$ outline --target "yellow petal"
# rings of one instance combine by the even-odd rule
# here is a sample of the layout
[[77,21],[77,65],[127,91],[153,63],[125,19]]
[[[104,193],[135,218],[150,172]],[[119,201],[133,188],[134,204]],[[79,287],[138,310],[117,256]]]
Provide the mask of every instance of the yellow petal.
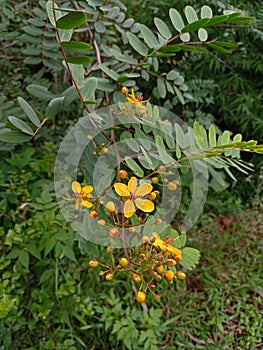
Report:
[[80,193],[81,191],[81,186],[79,182],[75,181],[73,181],[72,184],[72,191],[75,193]]
[[78,210],[80,206],[80,199],[76,199],[75,207],[77,211]]
[[88,186],[84,186],[82,189],[82,192],[87,193],[91,193],[93,191],[93,187],[89,185]]
[[124,204],[124,216],[127,218],[131,217],[135,212],[135,207],[133,203],[129,198]]
[[131,193],[130,192],[128,188],[125,184],[120,183],[116,183],[115,185],[114,183],[114,188],[118,195],[126,197],[129,197]]
[[111,201],[107,203],[105,207],[107,212],[111,213],[115,212],[115,204]]
[[87,208],[91,208],[92,207],[92,203],[91,203],[87,200],[83,200],[82,199],[81,204]]
[[145,212],[152,212],[154,209],[154,203],[151,201],[146,199],[146,200],[140,198],[136,198],[135,201],[136,206],[141,210]]
[[135,192],[132,192],[137,196],[143,196],[148,194],[152,191],[153,187],[152,185],[147,183],[144,183],[138,187]]
[[128,188],[131,193],[134,194],[136,190],[137,186],[137,181],[136,177],[131,177],[128,183]]

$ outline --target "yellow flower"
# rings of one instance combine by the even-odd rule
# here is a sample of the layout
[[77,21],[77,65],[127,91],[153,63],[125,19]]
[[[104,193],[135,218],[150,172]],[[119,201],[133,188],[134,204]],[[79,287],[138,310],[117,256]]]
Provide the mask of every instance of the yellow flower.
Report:
[[143,107],[143,103],[145,103],[149,101],[151,99],[145,100],[143,100],[143,96],[140,96],[136,97],[134,93],[134,89],[133,88],[131,94],[128,93],[128,90],[124,89],[121,91],[126,94],[126,101],[132,103],[134,103],[137,107],[141,108],[145,113],[146,111],[146,109],[144,105]]
[[127,185],[122,183],[118,183],[114,184],[115,190],[120,197],[125,201],[124,206],[124,216],[127,218],[131,217],[136,211],[136,207],[144,212],[152,212],[154,209],[154,203],[148,199],[144,199],[141,197],[148,195],[152,190],[152,185],[147,183],[143,183],[143,184],[137,187],[137,179],[132,176]]
[[77,210],[82,206],[87,207],[85,208],[90,208],[92,207],[92,203],[88,200],[91,198],[93,198],[93,196],[91,194],[92,190],[93,192],[93,187],[89,185],[87,186],[81,187],[80,183],[76,181],[73,181],[72,184],[72,190],[74,194],[76,201],[75,205]]
[[[154,232],[152,235],[153,239],[154,237],[154,242],[151,242],[150,237],[147,241],[158,249],[163,252],[165,252],[165,255],[170,256],[170,255],[174,255],[178,260],[182,260],[182,251],[179,249],[163,241],[158,234]],[[143,240],[145,241],[147,237],[145,236],[143,236]]]

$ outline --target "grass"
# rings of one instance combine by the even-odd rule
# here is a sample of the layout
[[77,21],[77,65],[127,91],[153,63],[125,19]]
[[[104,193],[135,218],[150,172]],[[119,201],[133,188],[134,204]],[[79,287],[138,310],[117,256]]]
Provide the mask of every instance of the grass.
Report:
[[166,317],[180,315],[172,331],[168,334],[162,349],[172,349],[176,346],[181,349],[207,349],[211,350],[224,349],[242,350],[247,349],[263,349],[263,308],[262,304],[263,294],[263,262],[262,258],[263,238],[263,212],[259,209],[255,211],[244,211],[240,215],[231,217],[217,217],[208,225],[191,234],[193,246],[201,250],[201,260],[199,266],[189,276],[184,286],[179,285],[177,290],[171,287],[169,296],[163,297],[167,300],[166,311]]

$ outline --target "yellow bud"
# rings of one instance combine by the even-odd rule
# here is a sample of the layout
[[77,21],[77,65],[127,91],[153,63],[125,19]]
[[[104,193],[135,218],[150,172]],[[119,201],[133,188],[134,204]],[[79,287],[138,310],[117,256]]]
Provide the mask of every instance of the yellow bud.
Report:
[[158,218],[160,219],[156,219],[155,222],[156,225],[160,225],[162,223],[162,219]]
[[142,240],[143,245],[144,243],[148,243],[149,241],[149,237],[145,236],[144,237],[143,235]]
[[132,273],[132,279],[136,282],[138,283],[141,282],[141,278],[138,274],[134,273]]
[[108,148],[107,147],[103,147],[102,150],[103,153],[108,153]]
[[172,259],[167,259],[166,264],[169,266],[175,266],[177,264],[176,260]]
[[107,222],[103,219],[99,220],[98,219],[98,224],[102,226],[104,226],[106,223]]
[[156,198],[156,194],[153,192],[151,192],[148,196],[149,201],[150,200],[154,200]]
[[151,182],[155,184],[159,182],[159,181],[158,177],[153,177],[151,180]]
[[112,280],[114,275],[112,274],[114,273],[108,272],[105,277],[107,281],[108,279],[108,281],[111,280]]
[[107,212],[112,213],[116,212],[115,211],[115,204],[111,201],[107,203],[105,207]]
[[140,291],[139,290],[136,294],[136,300],[140,303],[142,303],[146,301],[146,294],[144,292]]
[[129,262],[126,258],[122,258],[119,260],[119,264],[123,267],[127,266],[129,263]]
[[174,191],[177,189],[177,185],[173,182],[169,182],[168,187],[169,190]]
[[93,136],[92,135],[88,135],[87,138],[89,140],[93,140]]
[[161,299],[159,295],[155,294],[154,297],[157,302],[160,302],[160,298]]
[[89,261],[89,266],[92,267],[96,267],[100,264],[99,263],[97,259],[93,259]]
[[122,87],[121,91],[123,94],[127,94],[128,92],[128,88],[126,87]]
[[182,271],[178,271],[177,270],[176,275],[179,279],[185,279],[186,278],[186,274]]
[[136,229],[134,227],[130,227],[129,230],[130,233],[136,233]]
[[106,253],[112,254],[113,250],[113,248],[109,246],[110,247],[107,247],[106,251],[108,252]]
[[173,280],[174,276],[174,272],[170,270],[167,270],[164,276],[166,280],[171,281]]
[[166,167],[164,166],[160,166],[158,170],[160,171],[158,172],[165,172],[166,171]]
[[128,178],[128,174],[126,170],[120,170],[118,173],[119,177],[122,179],[127,179]]
[[100,271],[99,274],[99,276],[102,276],[106,273],[104,271]]
[[89,213],[90,217],[93,218],[97,218],[98,214],[97,210],[91,210]]
[[156,195],[157,196],[161,193],[157,190],[156,190],[154,191],[153,191]]
[[156,269],[156,270],[159,274],[163,274],[165,269],[164,270],[164,266],[163,265],[159,265]]

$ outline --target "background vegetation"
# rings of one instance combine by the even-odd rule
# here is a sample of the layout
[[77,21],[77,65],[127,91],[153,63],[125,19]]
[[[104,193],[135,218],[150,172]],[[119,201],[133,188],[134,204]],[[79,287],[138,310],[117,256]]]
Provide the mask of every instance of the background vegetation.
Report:
[[[129,283],[119,280],[108,283],[88,268],[88,260],[96,255],[102,258],[106,253],[98,247],[77,238],[60,213],[53,189],[53,168],[57,150],[68,127],[82,115],[82,108],[76,97],[66,102],[62,112],[53,113],[51,108],[47,109],[47,102],[70,90],[70,79],[64,72],[61,54],[55,41],[55,33],[50,29],[45,8],[46,1],[1,1],[1,30],[0,79],[2,88],[0,92],[0,128],[11,127],[8,116],[22,116],[16,96],[24,98],[42,115],[48,116],[45,127],[29,142],[22,144],[1,142],[0,194],[1,210],[0,238],[1,242],[0,276],[0,349],[175,349],[260,349],[262,345],[262,300],[263,296],[262,235],[262,198],[263,190],[262,157],[246,155],[246,160],[256,164],[256,171],[250,176],[236,174],[237,183],[225,177],[223,182],[212,185],[203,216],[190,235],[190,243],[201,251],[202,257],[199,266],[189,276],[185,283],[160,290],[161,304],[152,300],[149,314],[144,313],[135,302]],[[221,0],[208,3],[219,15],[224,9],[243,9],[245,15],[256,17],[253,25],[234,28],[229,25],[215,27],[219,37],[223,32],[227,40],[238,43],[240,47],[231,54],[213,53],[207,55],[179,52],[169,65],[177,68],[184,77],[188,87],[186,102],[183,106],[176,96],[161,97],[152,80],[137,82],[145,97],[152,96],[152,102],[172,110],[191,125],[195,118],[207,128],[215,121],[219,131],[227,128],[234,133],[242,131],[245,139],[262,139],[263,122],[261,117],[262,95],[262,70],[263,8],[260,2],[231,1]],[[163,0],[158,6],[151,1],[122,1],[127,7],[126,17],[153,28],[153,16],[166,19],[171,3]],[[206,2],[190,1],[174,1],[172,6],[181,12],[187,4],[199,8]],[[118,45],[122,45],[121,36],[116,30],[104,37]],[[42,86],[41,98],[35,98],[35,85]],[[161,71],[166,71],[165,62],[161,62]],[[85,40],[79,32],[80,39]]]

